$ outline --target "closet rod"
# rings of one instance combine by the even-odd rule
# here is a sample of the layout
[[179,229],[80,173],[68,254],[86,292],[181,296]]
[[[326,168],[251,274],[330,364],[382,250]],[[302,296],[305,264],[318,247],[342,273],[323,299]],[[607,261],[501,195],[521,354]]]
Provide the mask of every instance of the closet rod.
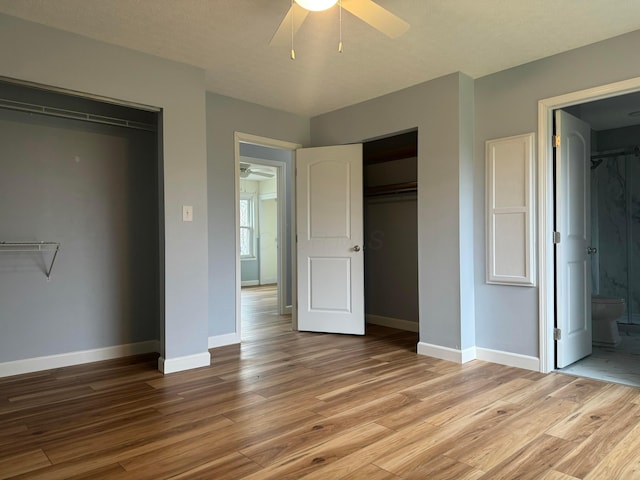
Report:
[[0,252],[17,253],[40,252],[52,252],[53,256],[50,264],[45,273],[48,281],[50,278],[51,273],[61,244],[57,242],[12,242],[0,241]]
[[406,182],[408,183],[403,183],[377,186],[365,188],[365,192],[364,196],[368,197],[399,194],[406,193],[413,193],[417,192],[417,182]]
[[70,110],[50,107],[11,100],[0,97],[0,108],[44,115],[62,118],[78,120],[94,123],[104,124],[154,132],[156,131],[156,125],[129,120]]
[[640,146],[636,146],[632,146],[625,148],[618,149],[601,152],[595,152],[591,155],[591,159],[594,160],[602,158],[615,157],[613,156],[626,155],[633,154],[640,157]]

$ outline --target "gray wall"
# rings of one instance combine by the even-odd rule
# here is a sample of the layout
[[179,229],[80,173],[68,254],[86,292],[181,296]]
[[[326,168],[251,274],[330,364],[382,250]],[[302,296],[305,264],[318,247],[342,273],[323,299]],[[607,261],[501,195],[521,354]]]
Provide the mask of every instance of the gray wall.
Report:
[[473,165],[469,145],[472,141],[468,127],[469,121],[460,118],[472,108],[473,86],[471,79],[461,74],[453,74],[340,110],[313,118],[311,122],[312,142],[315,146],[358,142],[418,128],[418,258],[420,327],[420,341],[456,349],[467,348],[468,336],[461,328],[474,328],[473,293],[467,291],[469,286],[467,280],[473,273],[473,251],[469,250],[471,241],[461,237],[461,231],[467,233],[473,227],[461,225],[461,202],[465,217],[471,201],[471,192],[460,190],[461,176],[468,177]]
[[[0,14],[0,57],[2,61],[2,75],[13,78],[161,108],[163,128],[162,136],[163,200],[164,211],[160,223],[164,225],[162,267],[164,271],[164,304],[161,309],[161,352],[167,360],[207,352],[208,284],[208,249],[204,72],[199,69],[104,43]],[[181,206],[185,204],[194,206],[194,222],[186,223],[181,222]],[[56,347],[57,353],[83,348],[68,343]]]
[[209,195],[209,302],[210,315],[208,330],[209,336],[223,335],[235,332],[235,284],[236,266],[235,251],[234,131],[300,144],[306,147],[309,143],[309,119],[208,92],[206,98],[207,130],[207,175]]
[[538,357],[538,288],[485,285],[485,232],[484,199],[485,192],[484,145],[486,140],[537,131],[537,106],[538,100],[640,76],[640,64],[634,61],[640,41],[640,30],[628,34],[481,78],[475,81],[475,176],[474,181],[475,213],[475,282],[476,342],[478,346]]
[[241,282],[259,282],[259,263],[257,259],[243,259],[241,262]]
[[26,253],[4,253],[0,255],[0,321],[0,362],[50,355],[63,352],[93,349],[159,339],[158,219],[156,137],[154,133],[9,111],[0,109],[0,241],[54,241],[62,244],[48,283],[44,273],[52,259],[52,254]]
[[595,133],[592,132],[592,136],[595,136],[596,148],[597,151],[605,151],[631,147],[640,146],[640,125],[630,126],[599,131]]

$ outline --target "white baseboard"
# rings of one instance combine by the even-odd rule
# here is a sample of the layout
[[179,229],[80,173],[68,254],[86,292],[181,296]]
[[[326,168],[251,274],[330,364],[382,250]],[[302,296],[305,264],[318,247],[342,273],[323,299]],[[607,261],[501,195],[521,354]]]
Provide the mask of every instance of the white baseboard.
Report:
[[260,285],[276,285],[277,283],[277,279],[275,278],[265,278],[267,279],[263,279],[260,281]]
[[284,307],[284,311],[283,314],[292,314],[292,306],[290,305]]
[[493,350],[474,346],[464,350],[459,350],[423,342],[419,342],[417,346],[417,353],[419,354],[450,361],[461,364],[476,359],[503,365],[513,367],[536,371],[539,371],[540,365],[539,358],[508,352]]
[[429,356],[440,359],[454,362],[460,364],[465,363],[471,360],[475,359],[475,346],[464,350],[454,349],[447,347],[425,343],[426,342],[419,342],[417,346],[417,353],[421,355]]
[[162,373],[166,374],[178,372],[196,368],[210,366],[211,360],[210,352],[202,352],[202,353],[168,359],[161,357],[158,360],[158,368]]
[[419,332],[419,323],[406,320],[399,319],[371,314],[367,314],[365,317],[367,323],[394,328],[407,331],[415,332]]
[[476,351],[476,347],[474,346],[461,351],[461,359],[460,363],[464,364],[477,358]]
[[482,360],[500,364],[513,367],[536,371],[540,371],[540,362],[539,358],[509,352],[493,350],[479,347],[476,347],[476,358]]
[[215,348],[240,343],[241,341],[240,337],[237,332],[227,334],[208,337],[208,349]]
[[107,347],[89,350],[72,352],[47,356],[38,357],[0,363],[0,377],[16,375],[93,362],[153,352],[159,352],[160,348],[159,341],[155,340],[151,340],[143,342]]
[[249,280],[247,281],[241,281],[241,287],[254,286],[258,286],[259,284],[259,280]]

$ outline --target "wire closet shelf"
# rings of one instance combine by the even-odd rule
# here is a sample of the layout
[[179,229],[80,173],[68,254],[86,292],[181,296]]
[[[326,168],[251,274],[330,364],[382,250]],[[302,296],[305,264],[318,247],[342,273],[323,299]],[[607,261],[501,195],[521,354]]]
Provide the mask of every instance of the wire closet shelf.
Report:
[[0,253],[28,253],[33,252],[52,253],[51,262],[44,268],[46,269],[45,273],[48,281],[50,279],[51,273],[61,244],[57,242],[47,242],[43,241],[37,242],[16,242],[0,241]]

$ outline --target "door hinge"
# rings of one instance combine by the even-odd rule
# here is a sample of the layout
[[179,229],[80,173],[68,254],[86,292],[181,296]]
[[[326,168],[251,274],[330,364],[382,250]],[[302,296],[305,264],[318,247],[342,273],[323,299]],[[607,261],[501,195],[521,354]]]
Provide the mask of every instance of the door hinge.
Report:
[[553,144],[554,148],[556,148],[560,147],[561,143],[560,136],[558,135],[554,135],[553,138]]
[[561,240],[561,237],[560,232],[554,231],[553,234],[553,243],[555,244],[559,244]]
[[554,340],[556,341],[561,340],[561,329],[557,328],[554,328],[553,334],[554,336]]

